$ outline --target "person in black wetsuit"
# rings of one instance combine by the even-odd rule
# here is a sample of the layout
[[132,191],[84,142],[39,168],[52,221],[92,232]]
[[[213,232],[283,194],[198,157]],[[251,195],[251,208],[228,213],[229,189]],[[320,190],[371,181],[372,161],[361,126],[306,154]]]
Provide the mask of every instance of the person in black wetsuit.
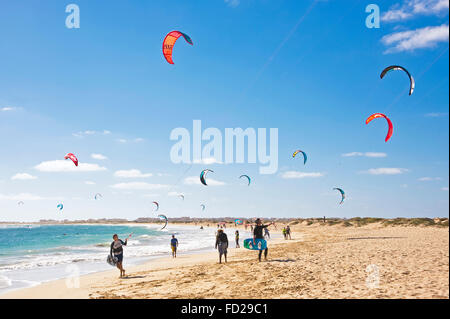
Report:
[[[255,222],[257,224],[256,225],[253,230],[254,239],[264,239],[263,230],[263,229],[268,227],[273,224],[273,222],[269,224],[265,225],[264,226],[259,218],[257,218]],[[266,261],[267,259],[268,249],[267,247],[264,251],[264,255]],[[261,260],[262,250],[259,250],[259,253],[258,258],[260,262]]]
[[116,258],[117,260],[117,267],[120,271],[120,277],[124,277],[125,275],[125,268],[124,270],[122,266],[123,256],[123,250],[122,245],[127,245],[128,237],[124,242],[120,239],[119,239],[117,234],[114,234],[113,237],[114,241],[111,243],[110,252],[111,256]]

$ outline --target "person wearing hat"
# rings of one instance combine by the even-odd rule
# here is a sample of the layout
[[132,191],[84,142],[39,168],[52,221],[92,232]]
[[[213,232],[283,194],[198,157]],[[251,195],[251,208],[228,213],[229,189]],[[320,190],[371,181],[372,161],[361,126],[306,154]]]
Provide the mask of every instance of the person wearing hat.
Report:
[[[255,222],[257,224],[256,225],[253,230],[254,239],[264,239],[263,232],[263,230],[273,224],[273,222],[269,223],[271,224],[263,225],[261,220],[258,217]],[[267,259],[268,251],[268,247],[264,251],[264,255],[266,261]],[[262,250],[259,250],[259,253],[258,258],[260,262],[261,260]]]

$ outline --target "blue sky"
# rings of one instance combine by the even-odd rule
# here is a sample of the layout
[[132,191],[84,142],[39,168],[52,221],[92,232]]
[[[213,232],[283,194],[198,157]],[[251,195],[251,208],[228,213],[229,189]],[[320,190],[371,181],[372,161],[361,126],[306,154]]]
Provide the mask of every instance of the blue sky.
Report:
[[[80,7],[80,29],[66,29],[66,3],[59,1],[18,1],[1,3],[0,15],[0,221],[29,221],[43,219],[128,218],[155,216],[151,202],[157,200],[166,216],[318,217],[323,215],[337,217],[369,216],[388,217],[423,217],[448,216],[449,114],[448,0],[418,0],[376,1],[381,11],[381,28],[367,28],[365,7],[374,1],[284,1],[255,0],[137,1],[73,1]],[[278,128],[278,173],[271,175],[259,175],[259,164],[173,164],[168,153],[175,142],[168,139],[173,128],[184,127],[191,131],[193,120],[201,120],[203,128]],[[161,48],[164,37],[170,30],[181,30],[192,38],[194,47],[180,39],[175,46],[172,66],[164,60]],[[384,67],[395,64],[405,66],[416,79],[416,90],[408,97],[409,82],[403,72],[392,72],[381,81],[379,75]],[[374,112],[386,113],[394,124],[394,135],[388,143],[383,142],[388,128],[380,118],[366,125],[365,119]],[[81,163],[77,170],[61,161],[68,152],[76,153]],[[206,168],[212,169],[210,186],[197,185],[200,171]],[[307,164],[290,156],[298,148],[309,154]],[[348,195],[343,205],[338,205],[341,196],[332,187],[342,187]],[[253,178],[250,188],[238,176],[247,174]],[[103,193],[103,199],[94,201],[94,193]],[[55,208],[60,201],[65,205],[62,213]],[[186,194],[184,203],[175,195],[180,193]],[[207,205],[203,213],[199,204]]]

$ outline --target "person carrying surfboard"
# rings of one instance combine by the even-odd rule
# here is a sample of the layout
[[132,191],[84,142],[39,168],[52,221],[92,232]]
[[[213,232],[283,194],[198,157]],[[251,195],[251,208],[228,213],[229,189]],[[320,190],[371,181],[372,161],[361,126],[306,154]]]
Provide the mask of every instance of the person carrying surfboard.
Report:
[[[263,225],[260,219],[258,217],[255,222],[257,224],[256,225],[253,230],[253,234],[254,242],[256,242],[256,239],[262,239],[264,240],[263,230],[273,224],[273,222],[269,223],[271,224]],[[268,251],[268,247],[267,246],[264,250],[264,255],[266,261],[267,259]],[[262,253],[263,250],[259,250],[259,253],[258,258],[260,262]]]

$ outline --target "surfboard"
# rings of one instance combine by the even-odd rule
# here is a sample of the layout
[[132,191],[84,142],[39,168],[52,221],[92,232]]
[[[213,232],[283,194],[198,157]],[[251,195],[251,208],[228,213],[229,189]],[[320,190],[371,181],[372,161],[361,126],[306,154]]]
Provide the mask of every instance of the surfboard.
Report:
[[267,248],[267,244],[266,240],[262,239],[257,239],[249,238],[244,240],[244,248],[251,250],[264,250]]

